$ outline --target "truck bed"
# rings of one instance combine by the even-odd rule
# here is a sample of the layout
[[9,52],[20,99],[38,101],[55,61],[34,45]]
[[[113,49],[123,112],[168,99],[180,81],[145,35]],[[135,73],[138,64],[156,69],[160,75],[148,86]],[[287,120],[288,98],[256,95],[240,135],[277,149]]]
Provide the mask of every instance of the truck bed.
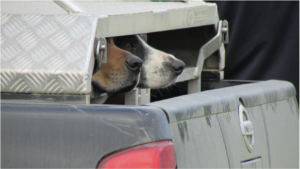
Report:
[[[176,156],[177,168],[240,168],[252,166],[267,168],[299,168],[299,113],[294,86],[288,82],[271,80],[262,82],[240,85],[211,90],[150,103],[142,106],[128,106],[57,104],[23,104],[5,103],[1,105],[1,135],[1,159],[3,168],[95,168],[103,157],[118,151],[141,144],[164,140],[172,140]],[[252,152],[247,149],[241,130],[238,111],[241,104],[249,114],[248,120],[252,122],[254,143]]]

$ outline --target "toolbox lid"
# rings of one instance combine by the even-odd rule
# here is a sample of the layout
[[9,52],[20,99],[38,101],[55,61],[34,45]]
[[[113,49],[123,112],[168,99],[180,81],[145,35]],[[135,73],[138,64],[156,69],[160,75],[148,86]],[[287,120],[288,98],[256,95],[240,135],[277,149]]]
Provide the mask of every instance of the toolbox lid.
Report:
[[93,54],[93,50],[97,21],[97,17],[90,14],[76,14],[72,15],[62,14],[57,15],[43,14],[15,14],[1,13],[1,75],[1,92],[14,93],[28,93],[51,94],[87,94],[91,92],[91,80],[94,63]]
[[[175,2],[115,2],[83,1],[75,1],[89,13],[93,14],[99,18],[97,29],[97,36],[104,37],[117,36],[124,35],[145,33],[168,30],[185,28],[199,26],[215,24],[219,21],[217,6],[215,3],[208,3],[201,1],[191,3]],[[67,14],[67,12],[65,11],[52,1],[3,1],[1,7],[2,13],[15,14],[42,14],[46,15],[51,14]]]

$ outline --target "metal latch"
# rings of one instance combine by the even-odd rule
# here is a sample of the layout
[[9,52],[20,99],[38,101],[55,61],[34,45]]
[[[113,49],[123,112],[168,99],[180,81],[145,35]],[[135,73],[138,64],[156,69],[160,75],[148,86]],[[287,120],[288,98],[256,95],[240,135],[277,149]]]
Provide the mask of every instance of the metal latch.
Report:
[[98,39],[96,36],[95,38],[94,47],[95,63],[93,73],[94,74],[100,69],[101,65],[101,63],[107,63],[107,43],[105,38],[101,37]]
[[246,109],[241,105],[239,105],[238,113],[239,113],[240,126],[242,135],[244,139],[244,141],[249,152],[251,152],[253,150],[254,142],[254,134],[252,122],[250,121],[248,113]]
[[223,43],[226,44],[230,43],[229,42],[229,32],[228,23],[225,19],[223,22],[222,20],[222,32],[223,36],[222,34],[223,39]]

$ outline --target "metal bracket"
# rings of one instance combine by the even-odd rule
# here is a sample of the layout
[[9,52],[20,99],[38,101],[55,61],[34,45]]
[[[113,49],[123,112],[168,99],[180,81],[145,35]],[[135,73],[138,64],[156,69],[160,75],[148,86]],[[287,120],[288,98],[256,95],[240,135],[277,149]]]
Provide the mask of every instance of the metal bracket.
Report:
[[96,36],[95,38],[94,47],[95,63],[93,74],[94,74],[100,69],[101,65],[101,63],[107,63],[107,43],[105,38],[101,37],[98,39]]
[[[204,60],[206,59],[212,54],[220,48],[223,42],[225,42],[223,36],[224,38],[224,34],[226,35],[225,38],[225,40],[229,42],[228,37],[228,25],[227,21],[223,21],[219,21],[218,25],[217,34],[210,40],[200,48],[200,50],[198,58],[197,65],[196,65],[198,69],[195,69],[194,76],[196,77],[200,77],[203,67]],[[224,22],[224,26],[223,23]]]

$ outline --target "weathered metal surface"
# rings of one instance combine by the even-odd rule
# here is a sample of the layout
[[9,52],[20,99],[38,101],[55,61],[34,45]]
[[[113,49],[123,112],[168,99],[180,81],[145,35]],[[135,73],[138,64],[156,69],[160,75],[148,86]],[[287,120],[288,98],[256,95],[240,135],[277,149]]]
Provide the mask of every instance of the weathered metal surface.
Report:
[[269,168],[268,144],[266,136],[264,120],[261,110],[260,105],[254,107],[246,108],[249,116],[249,120],[252,124],[254,133],[254,144],[253,148],[250,153],[246,146],[241,130],[240,126],[240,122],[238,113],[238,109],[228,112],[221,113],[216,115],[223,135],[223,138],[227,152],[228,160],[230,168],[241,168],[241,161],[245,161],[254,158],[260,157],[262,160],[262,168]]
[[2,12],[1,17],[1,83],[1,88],[2,92],[24,93],[65,94],[85,94],[91,92],[91,77],[94,60],[93,57],[93,50],[94,40],[97,23],[97,18],[92,15],[58,15],[26,14],[6,14]]
[[260,106],[263,115],[265,123],[265,128],[268,145],[269,163],[269,168],[299,168],[299,109],[296,98],[295,96],[280,101],[267,103]]
[[170,123],[178,121],[186,120],[198,117],[231,111],[237,108],[238,104],[237,102],[238,98],[233,93],[225,92],[223,89],[221,94],[220,90],[222,89],[216,89],[214,90],[191,94],[170,99],[163,100],[158,102],[153,102],[146,105],[152,106],[159,107],[164,110],[167,114],[169,118]]
[[61,95],[41,94],[30,94],[10,93],[1,93],[1,103],[5,103],[24,104],[30,104],[34,103],[39,104],[84,104],[90,104],[90,96],[89,94],[83,95],[66,95],[68,94]]
[[238,100],[241,99],[245,107],[255,106],[267,103],[286,99],[295,96],[295,88],[291,83],[283,81],[275,80],[270,80],[261,82],[236,86],[232,87],[228,87],[221,89],[216,89],[188,95],[151,103],[147,104],[148,105],[159,107],[166,111],[168,115],[171,123],[172,122],[203,116],[206,115],[207,110],[209,110],[209,114],[216,114],[216,113],[232,111],[238,107]]
[[[176,155],[177,164],[178,168],[199,168],[199,166],[207,168],[241,168],[251,165],[266,168],[299,168],[299,109],[295,95],[296,95],[294,86],[289,82],[274,80],[268,81],[260,82],[206,91],[147,104],[149,106],[153,106],[161,108],[168,116],[170,129],[172,134]],[[243,105],[246,109],[248,113],[248,119],[252,125],[245,129],[251,133],[254,139],[253,149],[249,151],[245,143],[244,137],[241,130],[241,125],[238,110],[239,105]],[[221,154],[214,154],[217,150]],[[221,148],[225,148],[226,155],[224,155],[224,150]],[[212,158],[218,156],[217,160]],[[209,146],[204,148],[204,144]],[[206,157],[213,157],[208,159]],[[247,137],[246,139],[252,139]]]
[[178,169],[195,168],[229,168],[226,151],[226,147],[223,140],[222,135],[218,121],[216,115],[212,115],[208,117],[203,117],[180,121],[175,122],[169,124],[172,135],[172,139],[175,146],[174,147],[176,157],[177,167]]
[[162,140],[170,140],[171,136],[166,117],[164,113],[158,108],[130,106],[109,106],[75,105],[44,105],[40,106],[36,105],[1,104],[1,168],[95,168],[98,162],[103,156],[118,150],[145,143]]
[[62,8],[69,13],[87,13],[87,11],[80,6],[75,2],[72,0],[67,0],[69,1],[63,0],[54,0],[56,1],[52,1],[54,2]]

